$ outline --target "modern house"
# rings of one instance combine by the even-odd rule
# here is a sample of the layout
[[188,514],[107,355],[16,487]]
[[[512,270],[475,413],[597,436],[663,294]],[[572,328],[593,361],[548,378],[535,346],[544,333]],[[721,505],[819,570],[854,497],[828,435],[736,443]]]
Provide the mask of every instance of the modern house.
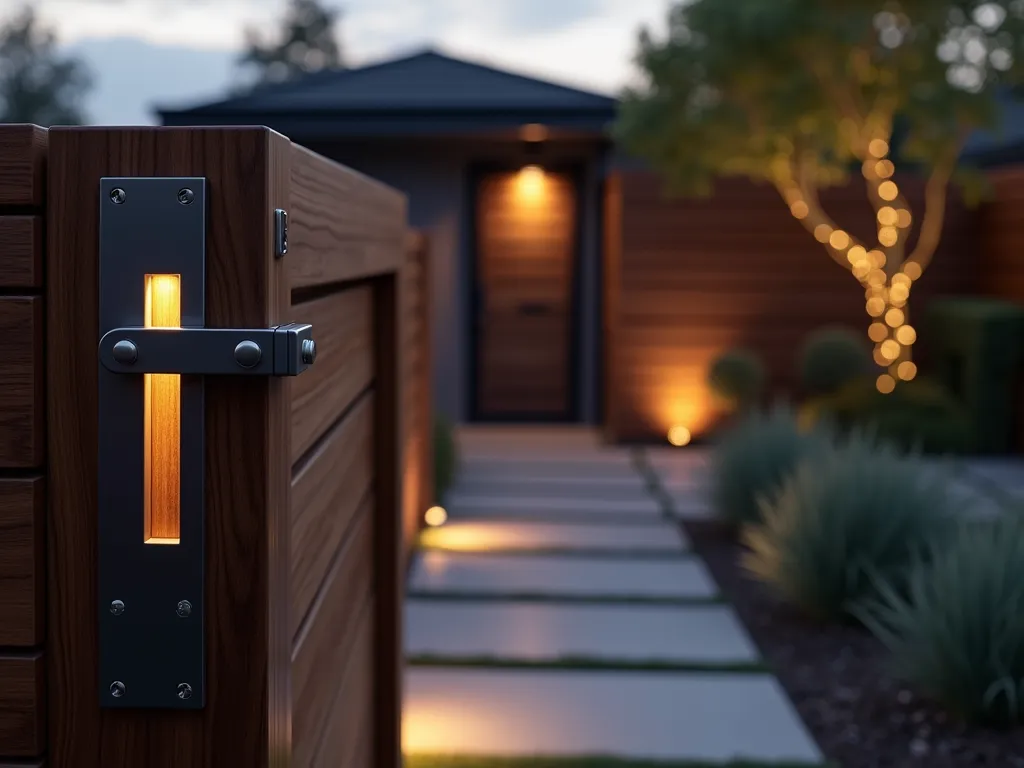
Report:
[[[747,347],[764,358],[776,394],[796,393],[795,356],[806,334],[824,324],[840,323],[867,332],[863,291],[788,214],[775,190],[739,179],[723,180],[709,199],[667,197],[659,176],[618,155],[609,134],[618,109],[616,99],[428,51],[360,68],[319,73],[219,102],[158,111],[165,125],[266,125],[327,156],[407,193],[410,222],[429,237],[433,296],[434,391],[437,408],[456,421],[545,420],[599,424],[615,440],[663,439],[670,428],[683,427],[697,439],[714,425],[719,413],[705,381],[708,364],[727,348]],[[1017,220],[1008,214],[991,227],[985,217],[1003,208],[969,209],[954,195],[946,215],[942,243],[931,267],[915,287],[913,313],[938,294],[986,292],[1024,301],[1024,275],[1005,254],[998,235]],[[971,137],[970,158],[989,168],[1024,162],[1024,113],[1012,103],[1007,106],[1005,131]],[[855,178],[850,185],[824,191],[821,202],[851,232],[865,238],[875,236],[875,215]],[[923,209],[924,183],[912,175],[897,175],[915,216]],[[1021,285],[1020,296],[1007,295],[1009,285]]]

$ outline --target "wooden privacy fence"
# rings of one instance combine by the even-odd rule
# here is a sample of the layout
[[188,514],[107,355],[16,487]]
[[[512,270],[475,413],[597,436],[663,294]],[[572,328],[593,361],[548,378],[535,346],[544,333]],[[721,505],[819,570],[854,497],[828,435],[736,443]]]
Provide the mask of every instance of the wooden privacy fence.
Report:
[[[0,764],[57,768],[159,768],[245,766],[394,766],[400,765],[401,621],[404,558],[403,531],[411,535],[430,494],[429,329],[426,324],[426,244],[406,231],[406,202],[399,193],[260,128],[130,129],[0,126],[0,720]],[[194,709],[132,708],[133,680],[124,680],[121,699],[100,671],[105,621],[140,607],[101,591],[99,552],[109,514],[98,505],[100,228],[103,177],[202,177],[205,181],[205,327],[264,330],[287,323],[311,323],[317,361],[298,377],[205,375],[203,530],[205,545],[203,594],[192,598],[198,617],[177,606],[182,621],[201,618],[205,653],[204,701]],[[277,259],[276,209],[288,211],[287,254]],[[173,662],[145,646],[137,649],[156,670]]]

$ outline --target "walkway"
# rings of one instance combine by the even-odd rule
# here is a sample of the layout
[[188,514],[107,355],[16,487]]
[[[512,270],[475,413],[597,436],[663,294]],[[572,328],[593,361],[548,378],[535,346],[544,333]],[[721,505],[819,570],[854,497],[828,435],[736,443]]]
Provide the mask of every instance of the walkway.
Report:
[[[459,483],[448,498],[450,521],[443,528],[427,531],[411,576],[406,615],[405,748],[408,753],[495,756],[562,756],[601,755],[715,766],[736,759],[818,765],[821,756],[773,676],[765,671],[755,648],[699,559],[692,555],[678,525],[667,520],[628,451],[603,449],[589,430],[471,429],[460,434],[463,464]],[[680,500],[697,498],[685,492],[699,470],[699,453],[681,451],[652,458]]]

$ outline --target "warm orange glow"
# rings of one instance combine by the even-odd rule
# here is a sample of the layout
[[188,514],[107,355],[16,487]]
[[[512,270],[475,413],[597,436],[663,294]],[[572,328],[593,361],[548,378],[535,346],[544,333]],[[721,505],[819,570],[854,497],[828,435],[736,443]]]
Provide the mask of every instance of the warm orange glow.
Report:
[[[144,374],[144,484],[145,488],[144,521],[144,541],[149,544],[179,544],[180,538],[180,374]],[[145,282],[145,328],[179,328],[181,324],[180,275],[147,275]]]
[[876,322],[871,324],[869,328],[868,335],[871,340],[877,343],[884,341],[888,336],[889,331],[883,323]]
[[898,306],[906,302],[909,297],[909,289],[904,285],[894,283],[890,290],[890,301],[894,306]]
[[897,342],[905,346],[911,346],[917,339],[916,331],[911,325],[905,325],[896,329],[895,334],[894,333]]
[[876,346],[873,352],[873,359],[876,364],[883,367],[889,365],[890,361],[883,355],[879,347]]
[[890,206],[884,206],[877,212],[877,219],[879,223],[884,226],[893,226],[897,224],[899,217],[896,209]]
[[894,245],[898,242],[899,237],[897,229],[895,227],[888,226],[880,228],[878,235],[879,241],[883,246],[890,247]]
[[668,440],[670,444],[677,447],[681,447],[689,444],[692,438],[690,430],[686,427],[682,425],[673,425],[668,432]]
[[894,182],[890,181],[885,181],[880,184],[878,190],[878,194],[880,198],[886,201],[893,201],[899,196],[898,188]]
[[831,234],[829,242],[832,247],[837,250],[845,250],[850,244],[851,240],[849,235],[844,230],[836,230]]
[[791,214],[798,219],[805,219],[809,214],[809,208],[806,202],[798,200],[791,204]]
[[877,249],[870,251],[868,255],[872,265],[876,268],[880,269],[884,267],[887,261],[886,254],[880,250]]
[[829,243],[833,231],[832,227],[826,224],[819,224],[814,231],[814,236],[820,243]]
[[893,392],[895,388],[895,380],[888,374],[881,374],[876,381],[876,386],[879,392],[886,394]]
[[861,245],[855,245],[848,250],[847,258],[851,264],[856,265],[867,260],[867,252]]
[[516,190],[520,198],[526,201],[538,202],[543,199],[546,188],[547,179],[544,170],[538,165],[529,165],[522,168],[518,173],[516,179]]
[[890,339],[883,342],[882,343],[879,348],[882,357],[889,361],[893,361],[899,357],[901,349],[899,343],[894,340]]
[[889,151],[889,145],[884,139],[873,139],[869,145],[869,151],[872,156],[878,158],[884,158]]
[[905,209],[899,209],[897,212],[897,225],[901,228],[907,228],[911,226],[912,222],[912,215],[910,211]]
[[432,506],[425,512],[424,517],[425,522],[428,526],[437,527],[444,525],[448,518],[446,510],[440,506]]
[[880,160],[875,164],[874,169],[876,174],[883,179],[891,177],[895,171],[893,163],[889,160]]
[[520,132],[521,138],[527,142],[541,142],[546,140],[549,134],[548,129],[543,125],[534,123],[524,125]]
[[920,278],[923,272],[921,266],[915,262],[908,262],[903,265],[902,270],[903,273],[912,280],[916,280]]
[[897,374],[901,380],[909,381],[916,377],[917,371],[917,366],[911,361],[904,361],[897,367]]
[[905,315],[903,311],[897,308],[890,308],[885,315],[885,322],[891,327],[896,328],[902,325],[905,320]]
[[885,301],[878,297],[872,297],[866,303],[866,310],[869,315],[873,317],[879,317],[885,312]]

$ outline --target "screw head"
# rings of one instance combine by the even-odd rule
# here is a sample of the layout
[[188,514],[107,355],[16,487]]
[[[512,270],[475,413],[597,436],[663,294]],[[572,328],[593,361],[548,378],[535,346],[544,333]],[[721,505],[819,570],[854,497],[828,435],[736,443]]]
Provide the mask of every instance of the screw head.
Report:
[[115,204],[123,204],[126,198],[126,192],[121,188],[116,188],[111,191],[110,196],[111,201]]
[[187,600],[183,600],[178,602],[176,610],[177,615],[182,618],[188,617],[191,613],[192,607],[191,603]]
[[316,358],[316,345],[314,339],[303,339],[301,346],[301,357],[303,364],[310,365],[314,363]]
[[116,698],[120,698],[124,696],[126,691],[125,685],[119,681],[114,681],[110,686],[110,692],[112,696]]
[[262,351],[258,344],[250,340],[243,340],[235,347],[234,354],[234,358],[239,365],[244,368],[251,368],[258,364],[262,356]]
[[177,690],[177,695],[179,699],[186,700],[192,697],[192,689],[190,685],[186,683],[179,683]]
[[178,193],[177,198],[179,202],[184,205],[187,205],[192,203],[194,199],[194,192],[188,188],[182,188]]
[[112,347],[112,355],[115,360],[122,364],[133,364],[137,359],[137,348],[135,344],[129,340],[120,340]]
[[124,613],[125,606],[124,602],[118,599],[116,599],[111,602],[110,607],[110,611],[113,615],[118,616]]

